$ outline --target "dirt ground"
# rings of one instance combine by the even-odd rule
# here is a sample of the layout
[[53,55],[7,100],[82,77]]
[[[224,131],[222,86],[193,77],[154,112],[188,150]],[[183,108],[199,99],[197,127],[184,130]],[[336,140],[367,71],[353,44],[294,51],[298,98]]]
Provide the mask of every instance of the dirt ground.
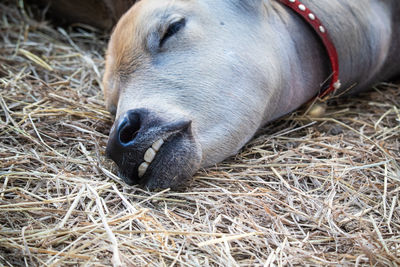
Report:
[[29,9],[15,4],[23,1],[1,1],[0,9],[0,266],[294,266],[299,265],[322,266],[336,265],[379,266],[400,266],[400,85],[387,83],[378,85],[366,93],[352,98],[331,99],[323,118],[309,119],[304,109],[264,127],[239,154],[213,167],[199,171],[188,188],[181,192],[170,191],[152,192],[124,185],[115,174],[115,166],[103,156],[112,119],[104,107],[101,84],[107,36],[88,28],[61,28],[31,19]]

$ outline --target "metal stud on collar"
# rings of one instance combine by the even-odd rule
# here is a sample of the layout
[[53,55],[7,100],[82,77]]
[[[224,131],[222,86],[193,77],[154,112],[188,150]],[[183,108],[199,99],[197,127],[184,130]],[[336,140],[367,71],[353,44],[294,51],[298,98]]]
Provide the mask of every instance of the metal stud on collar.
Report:
[[318,97],[322,99],[337,90],[341,87],[341,83],[339,79],[339,63],[337,51],[335,46],[330,37],[328,32],[326,28],[323,24],[313,12],[304,4],[299,0],[277,0],[285,5],[289,7],[299,15],[313,28],[320,38],[324,45],[329,57],[331,65],[331,70],[332,72],[330,84],[328,88],[320,93]]

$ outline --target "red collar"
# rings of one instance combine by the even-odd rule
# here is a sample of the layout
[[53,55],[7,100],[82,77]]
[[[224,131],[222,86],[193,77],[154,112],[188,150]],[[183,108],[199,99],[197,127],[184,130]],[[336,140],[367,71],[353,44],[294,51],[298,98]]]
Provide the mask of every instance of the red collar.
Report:
[[319,98],[323,98],[334,92],[342,86],[339,79],[339,70],[338,57],[336,48],[331,39],[327,31],[327,29],[313,12],[299,0],[278,0],[283,4],[289,7],[293,10],[305,20],[314,30],[318,35],[322,41],[328,54],[330,60],[332,73],[330,78],[331,78],[330,84],[328,88],[321,92],[318,96]]

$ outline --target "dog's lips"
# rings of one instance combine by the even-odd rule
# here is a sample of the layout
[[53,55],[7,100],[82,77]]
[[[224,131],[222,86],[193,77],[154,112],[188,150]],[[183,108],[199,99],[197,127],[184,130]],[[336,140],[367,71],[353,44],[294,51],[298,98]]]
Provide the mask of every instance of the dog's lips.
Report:
[[202,157],[202,152],[201,147],[194,134],[192,128],[192,121],[187,119],[182,119],[169,122],[146,110],[136,110],[127,111],[127,115],[122,117],[115,123],[119,127],[113,129],[108,142],[106,151],[111,159],[118,165],[119,175],[128,185],[138,184],[149,189],[176,188],[183,184],[193,176],[196,170],[200,168]]
[[[153,158],[150,162],[146,161],[146,153],[150,153],[148,151],[154,148],[150,147],[146,152],[144,158],[144,162],[138,165],[137,169],[136,170],[139,178],[138,183],[139,184],[145,187],[147,183],[152,177],[157,175],[157,172],[161,172],[161,168],[154,167],[157,166],[163,166],[162,162],[164,157],[166,160],[169,155],[168,156],[168,151],[165,150],[167,149],[163,149],[164,143],[166,146],[169,140],[168,139],[164,141],[163,142],[163,146],[161,146],[155,154]],[[146,168],[141,167],[145,164],[147,164]],[[143,168],[142,170],[140,169]]]
[[143,156],[144,161],[139,165],[138,170],[138,177],[141,178],[143,177],[147,170],[158,153],[160,149],[164,143],[164,139],[161,138],[156,141],[148,148],[144,154],[144,158]]
[[[183,162],[179,163],[172,164],[171,161],[174,161],[175,154],[181,153],[181,149],[179,146],[172,144],[179,142],[178,139],[185,138],[178,133],[174,133],[176,134],[172,134],[166,138],[162,145],[154,157],[152,161],[148,166],[145,172],[142,177],[139,177],[139,184],[150,189],[155,189],[155,187],[151,185],[152,181],[159,180],[163,180],[163,183],[168,185],[163,187],[175,187],[174,182],[175,177],[168,176],[164,175],[170,171],[164,171],[167,169],[171,170],[172,168],[176,170],[179,169],[186,169]],[[140,164],[138,168],[138,174],[140,171],[139,169],[141,165]]]
[[[199,168],[201,159],[201,154],[198,149],[193,140],[186,135],[179,132],[175,132],[163,140],[162,144],[155,155],[147,159],[152,159],[150,163],[147,163],[145,156],[143,158],[148,165],[143,174],[139,178],[140,167],[143,163],[132,164],[129,162],[125,165],[120,166],[120,177],[129,185],[138,184],[151,190],[167,188],[178,188],[184,185],[194,175],[195,171]],[[145,151],[147,152],[150,148],[154,150],[153,144]],[[156,144],[160,145],[161,141]]]

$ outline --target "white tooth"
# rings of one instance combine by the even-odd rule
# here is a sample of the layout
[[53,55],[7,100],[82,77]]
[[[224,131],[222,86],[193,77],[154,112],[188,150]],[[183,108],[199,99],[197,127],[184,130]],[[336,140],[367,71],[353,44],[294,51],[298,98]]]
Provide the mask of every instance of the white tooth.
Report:
[[138,168],[138,175],[140,179],[143,176],[147,170],[149,166],[149,164],[145,162],[143,162]]
[[151,147],[145,152],[144,156],[144,160],[148,163],[151,163],[153,160],[156,154],[156,151],[152,148]]
[[152,144],[152,147],[157,153],[161,147],[164,143],[163,139],[160,139],[158,140]]

